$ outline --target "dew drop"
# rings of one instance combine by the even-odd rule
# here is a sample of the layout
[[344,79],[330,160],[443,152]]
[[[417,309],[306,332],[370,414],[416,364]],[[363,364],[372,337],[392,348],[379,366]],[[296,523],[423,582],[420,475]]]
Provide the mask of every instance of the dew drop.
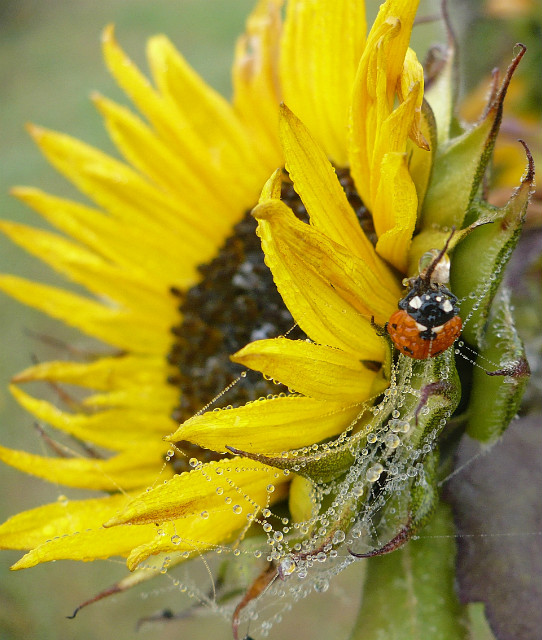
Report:
[[337,530],[334,534],[332,540],[333,544],[338,544],[344,541],[346,536],[345,535],[344,531],[340,530]]
[[283,559],[280,563],[278,568],[280,574],[285,576],[290,575],[294,572],[296,567],[295,563],[292,558],[287,557]]
[[362,496],[364,492],[364,488],[362,484],[357,484],[353,486],[352,491],[353,495],[356,497],[360,497]]
[[368,469],[366,473],[366,477],[369,482],[376,482],[379,478],[383,470],[383,467],[379,462]]
[[394,433],[390,433],[386,435],[385,440],[386,445],[391,449],[396,449],[400,444],[400,438]]
[[234,514],[238,515],[242,513],[243,509],[241,505],[237,504],[233,506],[233,510]]
[[314,586],[314,590],[317,592],[322,593],[326,592],[329,588],[329,580],[328,580],[324,578],[320,578],[315,581]]

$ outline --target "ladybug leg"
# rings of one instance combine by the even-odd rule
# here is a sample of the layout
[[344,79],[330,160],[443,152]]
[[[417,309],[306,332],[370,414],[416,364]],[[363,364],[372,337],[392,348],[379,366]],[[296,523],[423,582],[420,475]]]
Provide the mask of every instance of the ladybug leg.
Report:
[[384,326],[379,325],[375,322],[374,317],[375,316],[371,316],[371,327],[376,331],[377,335],[382,336],[388,335],[387,334],[387,328],[389,323],[387,321]]

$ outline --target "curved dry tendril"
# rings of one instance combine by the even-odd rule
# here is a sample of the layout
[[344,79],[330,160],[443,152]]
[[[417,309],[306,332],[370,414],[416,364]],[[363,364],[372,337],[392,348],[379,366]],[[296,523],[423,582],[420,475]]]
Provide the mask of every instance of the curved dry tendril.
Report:
[[238,635],[241,613],[246,606],[253,600],[259,597],[269,586],[276,578],[278,574],[275,566],[271,561],[257,577],[248,589],[243,597],[236,607],[232,617],[232,631],[234,640],[239,640],[239,635]]
[[449,382],[442,380],[430,383],[421,388],[419,402],[414,412],[415,424],[418,425],[419,414],[427,403],[430,397],[435,395],[446,396],[453,392],[453,385]]
[[368,558],[387,554],[392,552],[403,546],[403,545],[410,540],[415,532],[415,527],[412,526],[412,515],[409,514],[408,520],[404,527],[387,543],[378,548],[365,553],[359,553],[352,551],[349,547],[348,551],[351,555],[357,558]]
[[506,376],[515,378],[519,378],[529,376],[531,372],[529,364],[526,358],[523,357],[518,360],[510,364],[503,368],[493,371],[484,371],[489,376]]

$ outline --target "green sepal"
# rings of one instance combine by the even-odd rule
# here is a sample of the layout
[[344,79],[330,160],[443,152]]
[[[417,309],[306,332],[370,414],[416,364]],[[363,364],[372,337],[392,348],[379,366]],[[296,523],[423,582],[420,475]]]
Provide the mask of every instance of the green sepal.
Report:
[[463,322],[462,338],[479,349],[483,347],[483,334],[485,330],[490,307],[494,296],[503,277],[504,269],[519,238],[525,215],[534,178],[532,159],[529,154],[529,167],[519,188],[513,195],[505,207],[501,209],[490,209],[486,203],[478,203],[479,215],[492,219],[491,223],[477,227],[455,247],[451,267],[450,277],[451,289],[461,301],[460,312]]
[[[488,444],[499,438],[517,413],[529,376],[529,367],[526,359],[524,347],[516,331],[510,306],[508,293],[503,289],[494,301],[488,323],[488,327],[483,337],[483,344],[476,361],[478,366],[474,367],[468,412],[467,433],[473,438]],[[498,363],[498,370],[486,372],[489,363]]]
[[423,473],[418,474],[417,478],[414,480],[411,492],[411,497],[410,510],[412,521],[411,526],[414,533],[427,525],[437,506],[439,497],[437,481],[437,472],[439,457],[438,448],[427,454],[423,462]]
[[465,218],[478,192],[492,153],[502,119],[503,103],[511,78],[525,51],[524,46],[508,69],[500,89],[492,93],[485,113],[476,125],[459,136],[439,145],[435,158],[431,183],[426,195],[422,212],[422,226],[426,228],[432,225],[461,228],[472,221]]
[[[386,542],[364,555],[388,553],[403,544],[421,527],[425,525],[438,501],[436,478],[438,459],[438,437],[459,403],[461,390],[459,378],[456,371],[453,348],[438,356],[422,361],[415,361],[401,354],[398,359],[396,385],[401,391],[402,401],[399,405],[393,391],[389,394],[391,411],[386,411],[386,402],[381,403],[382,412],[379,429],[385,428],[392,414],[397,421],[407,423],[411,426],[401,438],[401,445],[391,452],[383,453],[380,462],[389,475],[374,503],[369,489],[362,511],[372,520],[373,529],[364,541],[369,547],[374,545],[373,532],[377,533],[378,540]],[[404,475],[404,480],[398,482],[399,475]],[[361,557],[356,549],[354,555]]]
[[455,568],[455,552],[454,529],[450,507],[441,503],[435,515],[423,531],[423,537],[411,541],[399,550],[390,554],[362,561],[368,564],[362,603],[355,626],[349,640],[365,640],[372,637],[381,640],[466,640],[468,636],[466,608],[460,605],[454,588]]
[[329,445],[321,445],[321,450],[313,454],[301,454],[296,451],[291,451],[283,456],[268,456],[256,453],[247,452],[231,447],[226,447],[233,453],[260,462],[278,469],[294,472],[317,483],[323,483],[331,481],[345,473],[354,462],[355,457],[352,451],[352,444],[348,443],[337,446]]

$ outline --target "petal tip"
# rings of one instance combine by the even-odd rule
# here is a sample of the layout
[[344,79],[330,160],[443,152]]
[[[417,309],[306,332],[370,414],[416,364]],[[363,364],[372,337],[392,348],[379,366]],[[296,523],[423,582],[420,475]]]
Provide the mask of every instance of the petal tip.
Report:
[[112,42],[115,40],[114,35],[115,31],[115,27],[113,23],[108,23],[110,24],[106,25],[102,32],[101,39],[102,39],[102,43],[107,43]]
[[25,124],[25,128],[30,135],[36,140],[38,140],[43,137],[46,131],[43,127],[30,122]]

